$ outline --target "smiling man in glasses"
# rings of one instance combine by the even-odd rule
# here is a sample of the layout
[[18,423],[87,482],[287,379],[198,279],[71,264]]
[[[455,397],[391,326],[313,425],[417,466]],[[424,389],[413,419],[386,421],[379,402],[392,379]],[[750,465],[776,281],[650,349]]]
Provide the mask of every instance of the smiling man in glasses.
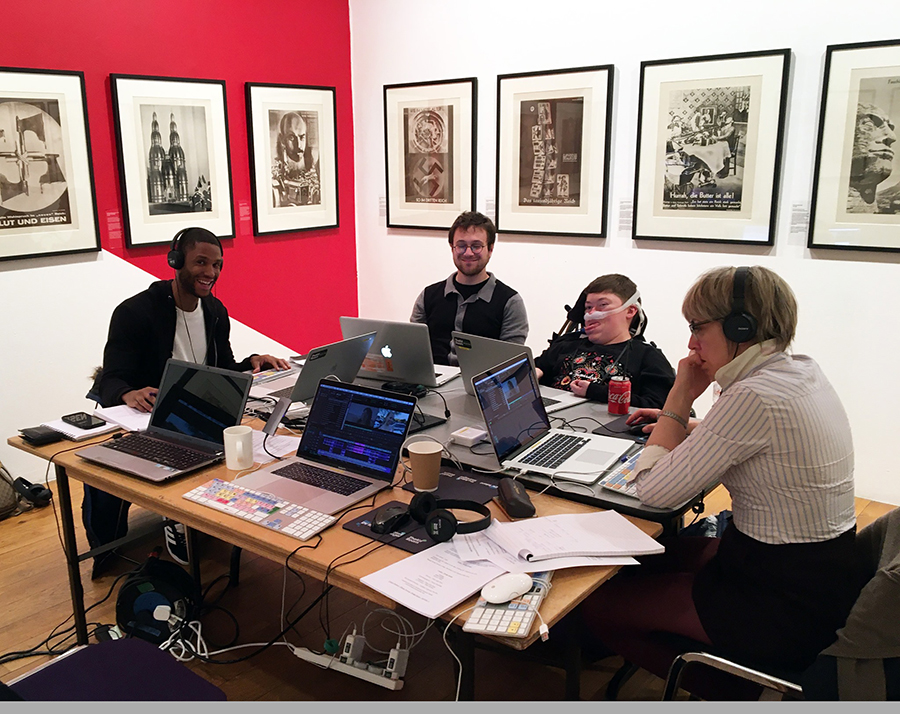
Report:
[[428,324],[434,364],[453,365],[458,364],[450,333],[455,330],[490,338],[524,344],[528,331],[528,322],[524,302],[519,294],[486,270],[495,242],[496,228],[489,218],[477,212],[464,212],[454,222],[449,231],[449,242],[456,271],[445,280],[426,287],[417,298],[410,321]]

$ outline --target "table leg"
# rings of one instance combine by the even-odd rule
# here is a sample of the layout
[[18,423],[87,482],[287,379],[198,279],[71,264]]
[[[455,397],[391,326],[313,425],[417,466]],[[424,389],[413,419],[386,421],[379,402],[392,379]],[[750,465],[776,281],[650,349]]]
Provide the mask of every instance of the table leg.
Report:
[[55,465],[58,496],[59,494],[61,524],[64,543],[77,644],[82,645],[88,645],[88,637],[84,604],[84,594],[81,577],[75,532],[75,525],[68,479],[65,467]]
[[197,598],[202,592],[202,584],[197,533],[194,529],[185,526],[185,530],[188,558],[191,576],[194,581],[197,591]]
[[581,633],[570,627],[565,633],[564,661],[565,665],[565,699],[569,701],[580,701],[580,684],[582,669],[582,651],[580,638]]

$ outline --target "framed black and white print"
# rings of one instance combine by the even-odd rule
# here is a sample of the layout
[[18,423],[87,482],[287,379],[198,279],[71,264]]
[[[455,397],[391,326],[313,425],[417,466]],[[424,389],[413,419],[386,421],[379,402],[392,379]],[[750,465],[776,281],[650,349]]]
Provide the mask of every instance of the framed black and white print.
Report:
[[767,245],[773,245],[791,53],[789,49],[644,62],[641,71],[632,237],[636,239]]
[[246,83],[246,94],[255,236],[338,226],[338,201],[336,127],[336,88],[291,85]]
[[614,70],[612,64],[541,72],[500,75],[498,79],[498,119],[496,189],[497,225],[499,231],[513,233],[592,236],[602,238],[606,235]]
[[475,193],[477,81],[474,77],[431,82],[384,85],[384,104],[386,168],[386,214],[388,227],[439,229],[447,230],[461,212],[475,209]]
[[83,72],[11,68],[0,68],[0,260],[94,251],[100,251]]
[[224,80],[189,79],[112,74],[110,78],[123,208],[123,222],[128,247],[168,243],[179,230],[192,226],[204,227],[222,239],[234,236],[230,159]]
[[900,124],[900,40],[827,46],[810,219],[808,247],[881,251],[900,251],[900,147],[896,144]]

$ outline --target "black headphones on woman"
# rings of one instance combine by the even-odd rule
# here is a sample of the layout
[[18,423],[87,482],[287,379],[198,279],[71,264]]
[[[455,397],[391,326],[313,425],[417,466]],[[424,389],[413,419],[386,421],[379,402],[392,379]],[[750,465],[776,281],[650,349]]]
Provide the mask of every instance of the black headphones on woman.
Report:
[[758,330],[757,319],[745,310],[745,297],[746,285],[750,277],[750,269],[747,265],[736,268],[734,276],[731,312],[722,321],[722,329],[725,337],[732,342],[740,344],[752,340],[756,335]]
[[[409,505],[409,513],[416,522],[423,525],[428,535],[436,542],[447,542],[456,534],[471,534],[485,529],[492,523],[492,514],[486,506],[470,500],[448,499],[437,499],[430,491],[415,494]],[[460,522],[448,509],[462,509],[475,512],[481,515],[480,519],[468,522]]]
[[221,242],[217,236],[206,229],[199,227],[188,227],[181,230],[174,236],[170,250],[167,254],[167,262],[169,266],[175,270],[179,270],[183,268],[185,264],[185,255],[181,247],[179,242],[181,238],[186,232],[194,230],[202,231],[210,236],[214,239],[220,250],[220,252],[224,253]]

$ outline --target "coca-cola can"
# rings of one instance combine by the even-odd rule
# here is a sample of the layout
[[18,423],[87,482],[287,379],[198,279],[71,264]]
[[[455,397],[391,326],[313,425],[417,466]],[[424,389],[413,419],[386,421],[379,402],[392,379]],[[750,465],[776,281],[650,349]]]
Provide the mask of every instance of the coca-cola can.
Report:
[[613,376],[609,382],[608,399],[608,414],[623,415],[628,414],[630,406],[631,396],[631,383],[629,378],[624,376]]

